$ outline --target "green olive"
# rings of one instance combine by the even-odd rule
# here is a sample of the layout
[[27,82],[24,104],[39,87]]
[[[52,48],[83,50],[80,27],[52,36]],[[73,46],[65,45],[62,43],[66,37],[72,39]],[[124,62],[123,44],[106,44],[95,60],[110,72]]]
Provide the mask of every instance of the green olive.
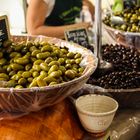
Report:
[[82,59],[83,58],[78,58],[75,60],[76,64],[80,64]]
[[32,74],[33,77],[38,77],[39,76],[39,72],[38,71],[34,71]]
[[48,76],[44,74],[40,74],[37,78],[42,79],[42,80],[46,77]]
[[18,85],[14,87],[17,89],[20,89],[24,87],[20,85]]
[[51,46],[50,45],[46,45],[41,48],[41,52],[46,52],[47,51],[51,52],[53,50]]
[[46,77],[45,76],[44,81],[48,83],[48,84],[52,82],[57,82],[57,80],[53,77],[51,77],[50,75]]
[[65,62],[65,59],[63,58],[59,58],[58,61],[62,66]]
[[41,71],[40,74],[40,76],[41,74],[44,78],[48,76],[48,73],[45,71]]
[[12,69],[10,65],[9,64],[7,68],[7,72],[13,71],[12,70]]
[[48,66],[57,65],[59,66],[61,64],[57,61],[51,61],[48,65]]
[[25,65],[29,63],[29,59],[27,58],[17,58],[17,60],[16,58],[14,62],[18,64]]
[[51,82],[50,81],[49,86],[54,85],[58,84],[56,83],[58,82]]
[[43,62],[45,63],[41,63],[40,66],[40,68],[45,71],[49,71],[50,68],[47,63]]
[[28,81],[24,78],[20,78],[18,81],[18,84],[21,85],[25,85],[27,82]]
[[10,65],[5,65],[4,64],[3,69],[6,71],[9,66]]
[[0,52],[0,59],[3,58],[3,52]]
[[16,74],[16,71],[10,71],[9,74],[9,76],[12,76]]
[[45,59],[45,63],[49,64],[52,60],[53,62],[53,58],[52,57],[48,57]]
[[50,73],[49,76],[56,78],[58,78],[63,74],[59,71],[54,71]]
[[30,51],[29,53],[28,51],[23,57],[23,58],[30,59],[31,55]]
[[58,65],[52,65],[49,70],[48,73],[49,74],[54,71],[57,71],[59,69]]
[[31,46],[29,50],[31,51],[29,52],[34,52],[32,51],[37,50],[36,46]]
[[13,58],[17,56],[21,56],[21,54],[17,52],[13,52],[9,55],[11,59],[12,58]]
[[60,70],[61,70],[63,74],[65,73],[66,69],[64,66],[60,66],[59,69]]
[[38,86],[40,87],[47,86],[47,82],[46,84],[45,80],[40,79],[36,79],[38,80],[36,81]]
[[35,49],[37,50],[32,51],[31,56],[35,56],[41,52],[42,51]]
[[20,74],[16,74],[12,76],[11,79],[17,81],[21,78],[21,75]]
[[23,75],[21,74],[25,71],[20,70],[22,71],[18,71],[17,74]]
[[67,55],[68,58],[74,58],[74,53],[72,52],[68,52]]
[[22,74],[23,79],[24,78],[28,78],[31,77],[32,73],[28,71],[24,71]]
[[65,54],[69,53],[68,52],[68,50],[64,48],[62,48],[61,51],[62,52]]
[[32,69],[36,71],[41,71],[40,65],[33,65]]
[[34,57],[32,57],[30,58],[32,63],[34,63],[37,59]]
[[0,73],[0,78],[5,78],[7,81],[9,78],[9,76],[8,75],[4,73]]
[[34,60],[34,65],[39,65],[44,62],[43,60],[39,59],[35,61]]
[[[0,73],[2,73],[7,72],[2,68],[4,67],[0,66]],[[11,70],[12,69],[9,69],[9,73]]]
[[67,70],[65,73],[65,74],[68,78],[73,79],[76,77],[76,71],[72,70]]
[[11,66],[11,67],[14,71],[23,70],[24,68],[25,67],[19,64],[13,63],[9,65]]
[[0,77],[0,81],[7,81],[7,79],[3,78]]
[[14,51],[18,51],[18,52],[23,49],[24,45],[23,44],[20,44],[16,45],[14,49],[16,50]]
[[7,61],[5,58],[1,58],[0,61],[0,65],[5,65]]
[[65,67],[67,69],[71,69],[72,68],[71,64],[66,64]]
[[9,80],[7,83],[7,87],[15,87],[17,84],[18,83],[14,80]]
[[84,73],[82,72],[86,69],[83,67],[81,67],[77,70],[81,73]]
[[29,88],[36,87],[37,87],[37,80],[35,79],[29,84]]
[[50,56],[50,52],[42,52],[44,53],[39,53],[36,55],[37,59],[45,59]]
[[29,77],[28,79],[27,77],[27,80],[30,84],[33,80],[33,77]]
[[32,68],[32,64],[28,64],[25,66],[25,70],[28,71]]

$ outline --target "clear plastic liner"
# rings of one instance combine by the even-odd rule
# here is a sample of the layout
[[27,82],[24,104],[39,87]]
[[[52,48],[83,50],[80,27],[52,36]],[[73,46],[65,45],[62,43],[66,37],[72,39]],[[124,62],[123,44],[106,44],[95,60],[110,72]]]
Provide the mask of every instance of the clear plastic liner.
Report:
[[85,67],[85,69],[82,76],[71,81],[51,86],[41,87],[26,88],[20,89],[9,88],[5,88],[6,84],[5,82],[0,82],[0,120],[7,119],[13,119],[27,114],[34,111],[37,111],[45,107],[53,105],[58,103],[64,99],[68,96],[73,94],[79,90],[82,86],[88,79],[92,73],[93,73],[97,66],[97,59],[90,50],[86,50],[88,49],[82,47],[77,44],[72,43],[58,39],[54,38],[39,36],[38,37],[34,36],[12,36],[12,40],[15,42],[19,42],[26,41],[24,42],[31,41],[37,42],[40,41],[46,41],[52,44],[63,47],[67,47],[70,51],[75,52],[79,52],[82,54],[83,58],[81,65]]
[[[107,131],[105,136],[104,136],[100,138],[96,138],[96,140],[139,140],[140,138],[140,111],[139,109],[123,108],[123,109],[119,107],[111,125]],[[106,90],[100,87],[96,86],[95,86],[88,84],[86,84],[75,94],[71,96],[75,99],[76,99],[80,96],[88,94],[99,94],[108,96],[113,97],[110,93],[106,92],[103,92]],[[87,139],[89,140],[93,140],[95,139],[87,135],[85,135],[85,140]],[[101,92],[96,92],[99,91]],[[126,99],[127,101],[127,98]]]
[[116,42],[126,46],[135,47],[139,49],[140,49],[140,33],[126,32],[112,28],[108,26],[103,23],[103,26],[108,33],[115,42],[116,40]]

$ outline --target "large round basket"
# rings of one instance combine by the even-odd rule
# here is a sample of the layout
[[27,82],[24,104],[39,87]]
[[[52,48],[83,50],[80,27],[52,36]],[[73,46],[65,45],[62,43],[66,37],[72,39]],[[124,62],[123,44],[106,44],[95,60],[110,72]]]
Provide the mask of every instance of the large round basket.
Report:
[[137,47],[137,49],[140,45],[140,33],[126,32],[119,30],[113,28],[108,26],[103,23],[103,26],[110,36],[117,42],[123,45],[128,46]]
[[82,54],[83,58],[81,64],[81,65],[85,67],[85,69],[83,73],[80,77],[70,81],[55,85],[51,86],[42,87],[24,88],[20,89],[10,88],[0,88],[0,119],[12,119],[29,113],[33,111],[37,111],[45,107],[47,107],[58,103],[70,95],[71,95],[78,91],[82,86],[87,81],[90,76],[95,70],[97,66],[97,59],[91,51],[83,47],[79,46],[79,45],[55,38],[41,36],[35,37],[37,36],[12,36],[11,38],[14,42],[29,41],[46,41],[49,43],[57,45],[55,46],[67,47],[70,51],[75,52],[79,52]]

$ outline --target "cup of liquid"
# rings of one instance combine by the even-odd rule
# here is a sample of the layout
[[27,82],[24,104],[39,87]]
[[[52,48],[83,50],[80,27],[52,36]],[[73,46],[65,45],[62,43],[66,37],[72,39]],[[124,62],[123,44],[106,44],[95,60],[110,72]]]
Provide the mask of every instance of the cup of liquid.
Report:
[[83,95],[75,99],[74,103],[76,107],[78,115],[82,125],[88,132],[96,134],[103,133],[108,129],[111,124],[116,112],[118,108],[118,102],[112,98],[108,96],[103,95],[89,94],[87,95]]

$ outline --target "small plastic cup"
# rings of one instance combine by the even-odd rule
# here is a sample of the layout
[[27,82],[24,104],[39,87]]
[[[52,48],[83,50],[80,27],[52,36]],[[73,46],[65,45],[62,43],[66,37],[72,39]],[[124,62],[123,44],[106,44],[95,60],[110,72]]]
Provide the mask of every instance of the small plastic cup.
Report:
[[112,98],[104,95],[103,95],[87,94],[89,95],[85,95],[81,96],[75,100],[75,104],[81,123],[86,130],[91,133],[97,134],[98,133],[102,133],[106,131],[109,127],[111,124],[115,114],[118,108],[118,102]]

